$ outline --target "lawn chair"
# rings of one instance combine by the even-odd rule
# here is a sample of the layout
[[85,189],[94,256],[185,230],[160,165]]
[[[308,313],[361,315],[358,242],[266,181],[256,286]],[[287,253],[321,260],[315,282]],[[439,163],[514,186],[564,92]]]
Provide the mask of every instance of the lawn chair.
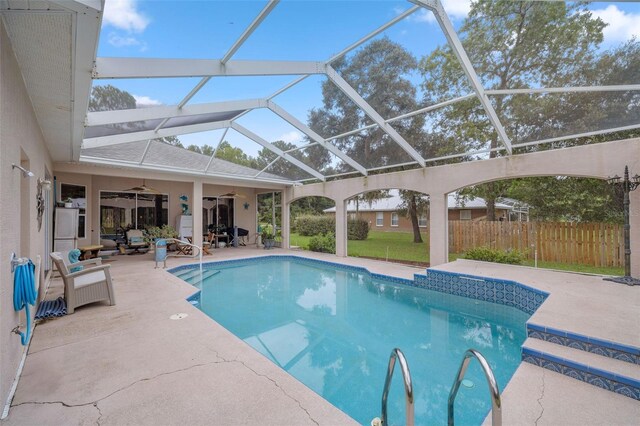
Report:
[[127,244],[128,248],[135,250],[130,254],[139,253],[137,254],[141,254],[144,252],[140,252],[140,249],[145,249],[145,254],[149,247],[149,243],[145,241],[143,232],[141,230],[131,229],[126,232]]
[[[111,306],[116,304],[109,268],[110,270],[110,265],[102,265],[101,258],[97,258],[74,263],[73,266],[83,266],[82,270],[71,273],[69,272],[68,265],[60,252],[52,252],[50,255],[53,261],[62,277],[64,284],[64,293],[67,306],[67,313],[72,314],[76,307],[95,302],[107,300]],[[95,265],[92,267],[86,267],[90,265]]]

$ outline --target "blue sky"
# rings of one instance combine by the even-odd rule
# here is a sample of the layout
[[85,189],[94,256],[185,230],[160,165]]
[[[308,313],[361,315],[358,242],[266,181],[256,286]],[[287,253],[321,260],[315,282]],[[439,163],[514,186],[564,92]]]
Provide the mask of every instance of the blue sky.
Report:
[[[97,56],[193,58],[220,58],[265,5],[266,1],[232,1],[107,0]],[[240,60],[312,60],[323,61],[413,5],[405,1],[341,1],[283,0],[232,58]],[[296,77],[253,77],[213,78],[190,103],[213,102],[232,99],[245,99],[268,96]],[[446,41],[429,12],[420,11],[382,33],[406,48],[419,59]],[[176,104],[198,83],[199,78],[184,79],[145,79],[100,81],[96,84],[112,84],[135,95],[140,105]],[[640,36],[640,2],[614,3],[592,3],[589,7],[609,25],[605,31],[605,44],[617,44],[634,36]],[[313,76],[273,100],[278,103],[305,123],[308,109],[321,107],[321,76]],[[253,111],[238,122],[270,141],[281,139],[298,144],[302,144],[301,133],[268,111]],[[468,0],[445,0],[444,6],[455,25],[459,24],[469,11]],[[184,144],[216,144],[223,131],[179,136]],[[230,130],[226,138],[253,156],[261,147]]]

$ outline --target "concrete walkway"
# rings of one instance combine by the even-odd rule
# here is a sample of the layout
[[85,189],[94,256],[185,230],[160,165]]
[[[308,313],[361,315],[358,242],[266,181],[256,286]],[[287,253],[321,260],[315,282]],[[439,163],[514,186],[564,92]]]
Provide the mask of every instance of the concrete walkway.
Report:
[[[321,424],[346,425],[355,422],[185,301],[194,288],[160,269],[154,270],[150,255],[115,257],[111,263],[117,300],[117,306],[98,304],[81,307],[72,315],[39,324],[36,328],[24,369],[10,413],[2,425],[93,424],[205,424],[238,425],[242,424],[287,425]],[[639,402],[523,362],[503,393],[504,424],[540,425],[545,424],[636,424],[640,414]],[[598,285],[592,277],[458,261],[442,267],[447,270],[513,279],[557,294],[545,303],[535,315],[540,315],[539,322],[557,319],[556,326],[566,325],[574,314],[580,323],[595,308],[605,324],[586,325],[585,330],[599,329],[605,335],[624,323],[627,327],[619,333],[620,340],[633,345],[633,335],[640,337],[634,294],[608,283],[600,293],[592,293]],[[373,272],[408,278],[424,270],[407,266],[356,258],[342,258],[314,253],[273,250],[269,251],[248,249],[217,249],[206,261],[280,253],[295,254],[366,267]],[[563,307],[561,294],[589,300],[585,287],[592,296],[610,307],[574,304]],[[61,281],[54,279],[47,298],[56,298],[61,292]],[[169,267],[194,261],[184,259],[169,259]],[[170,316],[177,313],[188,313],[184,320],[170,320]]]

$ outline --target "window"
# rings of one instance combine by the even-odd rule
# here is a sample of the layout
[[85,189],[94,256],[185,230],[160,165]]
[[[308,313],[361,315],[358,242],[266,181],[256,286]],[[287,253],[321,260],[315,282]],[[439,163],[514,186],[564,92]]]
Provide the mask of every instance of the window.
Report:
[[155,226],[159,227],[168,224],[168,195],[164,194],[149,194],[125,192],[118,192],[100,191],[100,214],[101,238],[122,236],[127,229],[145,229]]
[[393,212],[391,215],[391,226],[393,227],[397,227],[399,224],[399,220],[398,213]]
[[427,225],[427,218],[426,214],[423,213],[418,216],[418,226],[421,227],[426,227]]
[[61,183],[60,198],[61,203],[71,198],[73,208],[79,208],[78,231],[78,239],[86,238],[86,186]]
[[384,224],[383,222],[384,216],[383,212],[377,212],[376,215],[376,226],[383,226]]
[[471,220],[471,210],[460,210],[460,220]]

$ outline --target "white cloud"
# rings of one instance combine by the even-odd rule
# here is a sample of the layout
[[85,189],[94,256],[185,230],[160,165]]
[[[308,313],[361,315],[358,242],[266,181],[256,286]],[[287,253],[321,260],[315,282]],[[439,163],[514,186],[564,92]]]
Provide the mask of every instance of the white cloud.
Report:
[[278,139],[283,141],[287,143],[294,143],[299,142],[302,140],[303,136],[300,132],[296,131],[290,131],[280,136]]
[[605,9],[593,10],[593,15],[602,19],[607,25],[603,31],[605,42],[610,43],[624,42],[635,36],[640,38],[640,14],[635,14],[621,10],[615,5],[608,5]]
[[121,36],[115,33],[110,33],[108,37],[108,43],[116,47],[138,47],[139,51],[143,52],[147,50],[147,43],[136,38],[132,36]]
[[145,30],[150,21],[148,17],[147,17],[137,10],[137,0],[107,0],[105,3],[105,8],[103,18],[104,25],[110,25],[116,28],[131,32],[135,32],[139,33]]
[[163,105],[161,104],[163,103],[158,100],[153,99],[147,96],[141,96],[133,94],[134,100],[135,98],[137,108],[141,108],[154,106]]
[[[466,18],[471,8],[471,0],[442,0],[443,7],[450,19],[453,20]],[[408,20],[415,22],[423,22],[434,23],[436,22],[435,15],[429,10],[423,8],[410,16]]]

